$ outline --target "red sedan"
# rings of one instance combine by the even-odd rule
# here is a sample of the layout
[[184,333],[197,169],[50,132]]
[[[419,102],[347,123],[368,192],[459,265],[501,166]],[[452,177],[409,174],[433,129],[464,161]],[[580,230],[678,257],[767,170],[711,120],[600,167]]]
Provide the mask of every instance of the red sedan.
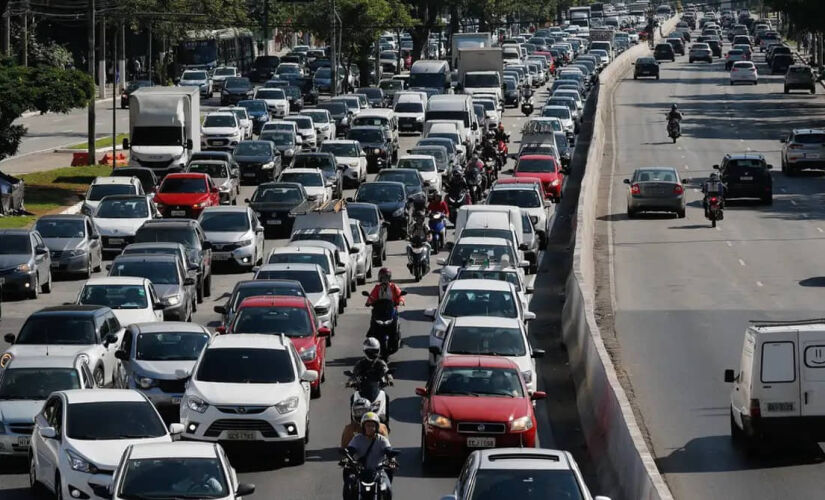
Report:
[[416,393],[422,397],[421,412],[423,425],[421,449],[424,463],[436,458],[463,458],[474,449],[500,447],[536,447],[536,419],[532,401],[545,398],[547,394],[537,391],[530,394],[516,364],[507,358],[487,356],[461,356],[444,356],[426,388],[417,388]]
[[564,179],[564,175],[560,164],[553,156],[547,155],[524,155],[519,158],[515,167],[514,172],[514,177],[532,177],[541,179],[547,198],[551,198],[557,201],[561,198]]
[[197,218],[203,209],[207,207],[220,205],[220,197],[219,190],[214,184],[210,176],[204,173],[174,173],[166,176],[154,197],[155,202],[159,210],[164,217],[182,217]]
[[238,308],[235,318],[228,328],[220,327],[216,330],[220,333],[236,333],[283,334],[291,340],[307,369],[317,371],[319,375],[318,379],[311,383],[313,398],[321,395],[320,384],[324,378],[325,366],[325,350],[331,332],[327,327],[316,327],[318,323],[311,303],[305,297],[287,296],[252,296],[243,300]]

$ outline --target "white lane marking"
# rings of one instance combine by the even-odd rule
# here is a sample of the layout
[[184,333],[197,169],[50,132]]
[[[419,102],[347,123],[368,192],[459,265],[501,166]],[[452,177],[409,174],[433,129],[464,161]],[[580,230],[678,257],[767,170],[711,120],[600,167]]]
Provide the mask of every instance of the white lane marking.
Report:
[[741,141],[739,142],[744,142],[744,139],[740,139],[742,138],[738,139]]
[[763,287],[765,285],[760,281],[756,281],[756,285],[759,287]]
[[797,205],[797,202],[794,200],[790,200],[790,203],[795,206]]
[[825,232],[824,230],[823,232],[823,229],[819,227],[816,228],[818,232],[822,233]]
[[689,165],[685,164],[684,167],[687,171],[688,170],[690,169]]
[[728,247],[732,247],[733,246],[731,241],[727,241],[725,242]]
[[745,267],[743,266],[747,266],[746,265],[745,261],[740,258],[739,260],[738,258],[739,265]]

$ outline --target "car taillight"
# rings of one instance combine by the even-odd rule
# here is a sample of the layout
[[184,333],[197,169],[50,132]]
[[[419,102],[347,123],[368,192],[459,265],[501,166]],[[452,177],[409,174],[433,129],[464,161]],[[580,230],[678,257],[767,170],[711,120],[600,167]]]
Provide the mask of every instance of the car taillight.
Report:
[[634,184],[632,185],[631,186],[631,193],[634,194],[640,194],[640,188],[638,184]]
[[751,418],[757,418],[761,417],[761,412],[759,399],[750,399],[750,405],[749,410]]
[[678,195],[683,193],[683,187],[680,185],[675,185],[673,191],[673,193]]

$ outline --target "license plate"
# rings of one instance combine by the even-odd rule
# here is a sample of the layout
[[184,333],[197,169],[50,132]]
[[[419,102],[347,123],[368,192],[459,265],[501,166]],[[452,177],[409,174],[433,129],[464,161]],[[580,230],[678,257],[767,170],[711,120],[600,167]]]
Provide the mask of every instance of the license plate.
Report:
[[768,402],[767,405],[767,411],[793,411],[793,402],[778,402],[772,403]]
[[181,400],[181,397],[172,397],[171,400],[172,404],[180,404]]
[[216,145],[225,145],[226,143],[226,141],[224,140],[215,140],[212,142]]
[[124,239],[116,238],[110,238],[109,241],[110,244],[116,245],[120,245],[124,243]]
[[268,225],[281,225],[282,223],[282,221],[278,219],[273,219],[275,220],[267,220],[266,223]]
[[20,447],[29,447],[30,445],[30,438],[28,437],[18,437],[17,444]]
[[213,252],[212,255],[213,260],[226,260],[230,258],[230,253],[226,252]]
[[753,179],[753,177],[751,176],[743,176],[739,178],[741,179],[739,180],[744,181],[752,181]]
[[495,437],[468,437],[467,440],[467,447],[472,448],[490,448],[495,447]]
[[256,175],[256,173],[252,172],[247,172],[242,175],[245,177],[255,177]]
[[172,216],[178,217],[182,217],[186,215],[186,211],[184,210],[172,210],[171,213]]
[[247,441],[256,439],[256,433],[252,431],[227,431],[226,434],[226,439],[231,440],[247,440]]
[[811,159],[819,159],[820,157],[820,155],[818,154],[806,154],[805,157]]

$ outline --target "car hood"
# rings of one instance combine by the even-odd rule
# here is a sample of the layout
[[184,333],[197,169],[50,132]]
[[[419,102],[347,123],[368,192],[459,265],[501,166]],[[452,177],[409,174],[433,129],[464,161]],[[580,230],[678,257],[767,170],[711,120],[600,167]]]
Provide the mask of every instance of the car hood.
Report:
[[280,99],[264,98],[260,98],[263,100],[267,103],[268,107],[270,105],[274,106],[279,105],[286,106],[286,105],[288,101],[287,99]]
[[531,177],[540,179],[542,183],[551,182],[557,178],[557,174],[553,173],[543,173],[523,172],[525,173],[516,172],[513,176],[517,178],[522,177]]
[[249,206],[252,210],[257,211],[286,210],[290,210],[294,208],[299,207],[303,205],[308,205],[308,202],[301,202],[297,203],[289,201],[291,202],[254,202],[249,204]]
[[186,392],[187,396],[197,393],[211,405],[238,405],[261,406],[272,406],[291,396],[297,396],[298,392],[293,384],[254,384],[232,383],[217,383],[192,380]]
[[26,356],[30,357],[41,356],[73,356],[91,347],[91,345],[56,345],[34,344],[27,344],[23,345],[12,345],[7,351],[18,357]]
[[198,86],[205,85],[209,82],[206,80],[180,80],[180,86]]
[[266,163],[272,161],[271,157],[264,155],[235,155],[234,158],[239,164],[244,163]]
[[142,323],[158,321],[154,315],[150,310],[142,309],[114,309],[113,311],[120,324],[124,326],[136,323]]
[[326,192],[326,186],[305,186],[304,188],[308,196],[313,197],[311,196],[323,197]]
[[155,290],[159,298],[162,298],[175,295],[182,291],[182,286],[175,284],[153,284]]
[[115,219],[101,218],[94,218],[95,224],[101,234],[107,236],[134,236],[141,225],[149,218],[130,218],[126,219],[120,218]]
[[93,463],[99,468],[107,470],[114,470],[117,466],[125,450],[129,445],[136,444],[167,443],[172,442],[171,438],[168,434],[157,438],[128,439],[108,440],[96,440],[84,441],[71,439],[71,443],[78,453]]
[[249,238],[249,230],[246,231],[206,231],[204,232],[206,239],[212,243],[235,243]]
[[61,251],[77,249],[82,246],[85,240],[82,238],[43,238],[44,243],[50,251]]
[[365,201],[370,203],[374,203],[386,218],[386,217],[404,206],[406,204],[403,202],[382,202],[378,203],[370,201],[364,200],[357,200],[360,201]]
[[156,361],[152,360],[131,360],[134,370],[137,375],[162,380],[177,380],[181,378],[176,375],[177,370],[182,370],[188,373],[193,369],[196,360]]
[[36,414],[41,410],[44,400],[5,400],[0,402],[0,422],[9,423],[32,423]]
[[463,421],[508,422],[532,413],[531,402],[526,398],[459,396],[434,396],[432,402],[433,411],[449,418],[454,422]]
[[202,202],[209,198],[209,193],[155,193],[155,200],[166,205],[189,205]]
[[233,127],[202,127],[202,133],[206,135],[215,135],[219,134],[224,135],[228,135],[237,133],[237,129]]
[[19,265],[27,263],[31,260],[31,256],[24,254],[13,254],[9,255],[0,255],[0,269],[6,269],[18,266]]

